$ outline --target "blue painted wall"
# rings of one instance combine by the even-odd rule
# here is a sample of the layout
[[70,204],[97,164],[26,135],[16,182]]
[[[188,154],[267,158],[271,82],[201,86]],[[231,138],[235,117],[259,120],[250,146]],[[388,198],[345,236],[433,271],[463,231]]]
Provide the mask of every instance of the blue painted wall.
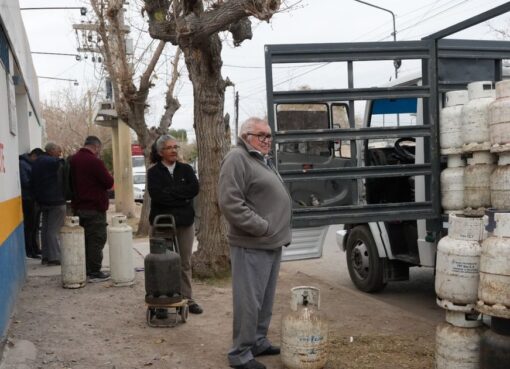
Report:
[[23,228],[23,223],[21,223],[9,236],[4,243],[0,245],[0,341],[4,340],[7,333],[8,326],[10,317],[11,317],[18,294],[24,283],[26,276],[25,254]]

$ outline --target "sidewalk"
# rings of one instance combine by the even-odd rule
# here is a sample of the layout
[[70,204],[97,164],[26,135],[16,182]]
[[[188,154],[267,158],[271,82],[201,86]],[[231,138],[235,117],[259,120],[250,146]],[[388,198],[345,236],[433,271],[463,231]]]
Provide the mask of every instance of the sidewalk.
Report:
[[[88,284],[83,288],[72,290],[61,288],[60,266],[42,266],[37,260],[29,259],[27,282],[19,298],[0,369],[118,369],[159,368],[163,369],[228,368],[226,357],[232,337],[231,289],[229,280],[205,282],[194,281],[194,296],[206,311],[201,316],[190,315],[188,321],[173,328],[150,328],[146,323],[144,297],[145,293],[143,271],[136,272],[136,284],[130,287],[112,287],[110,282]],[[275,344],[280,344],[281,317],[289,310],[290,287],[302,285],[311,285],[321,288],[321,308],[330,325],[330,360],[326,368],[384,368],[432,368],[435,322],[427,322],[409,312],[380,302],[367,295],[327,284],[296,270],[296,264],[282,263],[270,335]],[[134,268],[143,268],[143,258],[149,251],[148,239],[135,239],[133,246]],[[282,368],[279,356],[261,358],[268,368]],[[108,250],[106,246],[103,265],[108,265]]]

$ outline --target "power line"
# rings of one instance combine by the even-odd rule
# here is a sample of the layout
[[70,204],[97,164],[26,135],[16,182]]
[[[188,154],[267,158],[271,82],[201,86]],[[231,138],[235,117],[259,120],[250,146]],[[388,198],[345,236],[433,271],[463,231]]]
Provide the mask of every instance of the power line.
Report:
[[400,30],[400,32],[402,32],[417,26],[418,25],[426,21],[439,15],[443,14],[448,11],[455,8],[468,1],[470,0],[461,0],[461,1],[441,11],[431,15],[411,25]]
[[[291,77],[285,80],[279,82],[273,85],[273,88],[281,85],[296,78],[303,76],[328,65],[332,63],[330,62],[326,62],[328,63],[323,63],[315,68],[297,75]],[[249,97],[264,91],[265,87],[261,90],[259,90],[245,96],[245,97]]]
[[76,79],[72,79],[60,78],[55,77],[41,76],[37,76],[37,78],[42,79],[58,80],[62,81],[66,81],[73,82],[75,86],[78,86],[79,83],[78,82]]
[[[265,69],[265,66],[258,66],[240,65],[224,64],[221,66],[233,68],[248,69]],[[287,66],[273,66],[273,69],[286,69],[293,68],[291,69],[300,68],[304,68],[316,65],[323,64],[321,63],[313,63],[311,64],[300,65],[294,66],[291,65]]]

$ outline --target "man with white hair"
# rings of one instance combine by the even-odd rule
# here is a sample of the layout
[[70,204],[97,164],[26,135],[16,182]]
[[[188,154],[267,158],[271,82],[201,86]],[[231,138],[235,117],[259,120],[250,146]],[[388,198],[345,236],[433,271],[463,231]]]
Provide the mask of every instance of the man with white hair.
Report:
[[265,120],[258,118],[250,118],[242,124],[237,147],[233,148],[226,156],[222,164],[219,178],[218,195],[219,206],[229,225],[228,237],[231,253],[233,308],[233,345],[228,354],[229,365],[236,369],[266,369],[263,364],[253,358],[259,356],[280,354],[280,347],[272,345],[267,337],[272,311],[283,246],[289,245],[291,241],[291,199],[287,189],[275,168],[269,155],[272,140],[271,129]]
[[62,152],[61,147],[53,142],[48,142],[45,146],[45,152],[37,158],[32,167],[32,180],[31,184],[34,197],[41,211],[42,220],[41,237],[41,244],[42,264],[51,265],[60,265],[60,241],[59,232],[64,223],[66,211],[65,200],[63,186],[62,170],[64,162],[61,158]]

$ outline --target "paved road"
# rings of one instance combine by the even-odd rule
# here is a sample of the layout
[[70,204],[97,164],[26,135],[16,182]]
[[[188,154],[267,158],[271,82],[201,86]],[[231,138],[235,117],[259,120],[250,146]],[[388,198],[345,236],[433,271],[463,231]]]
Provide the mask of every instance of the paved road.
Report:
[[[382,292],[370,296],[376,299],[406,310],[427,320],[431,320],[438,323],[444,320],[444,310],[440,309],[435,302],[434,281],[433,268],[421,268],[415,267],[410,269],[410,280],[403,282],[390,282]],[[346,263],[345,253],[338,248],[335,237],[335,232],[342,226],[331,226],[326,237],[325,245],[322,258],[299,261],[291,261],[285,262],[285,268],[287,268],[304,273],[319,279],[333,286],[340,286],[348,288],[360,294],[365,294],[356,289],[352,283],[349,276]]]

